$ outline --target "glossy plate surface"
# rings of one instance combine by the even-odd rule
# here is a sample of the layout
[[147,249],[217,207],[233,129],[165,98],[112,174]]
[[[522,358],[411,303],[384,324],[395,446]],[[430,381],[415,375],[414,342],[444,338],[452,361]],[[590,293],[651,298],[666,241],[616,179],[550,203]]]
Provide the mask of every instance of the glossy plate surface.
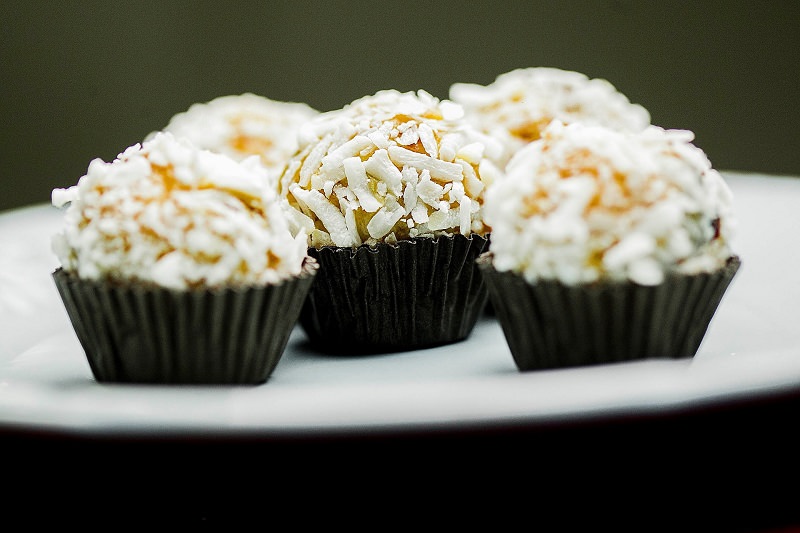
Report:
[[49,275],[58,263],[49,246],[50,235],[59,229],[62,213],[46,204],[0,213],[0,427],[50,430],[81,435],[318,435],[327,432],[365,432],[411,428],[419,430],[487,424],[536,424],[554,420],[577,424],[597,417],[674,411],[800,389],[800,236],[800,178],[725,172],[734,194],[740,223],[734,247],[744,263],[717,311],[698,353],[692,360],[655,360],[582,368],[525,373],[516,370],[499,325],[492,316],[483,317],[470,337],[461,343],[432,349],[375,356],[327,356],[308,349],[302,329],[295,329],[284,356],[268,382],[258,386],[149,386],[100,384],[95,382]]

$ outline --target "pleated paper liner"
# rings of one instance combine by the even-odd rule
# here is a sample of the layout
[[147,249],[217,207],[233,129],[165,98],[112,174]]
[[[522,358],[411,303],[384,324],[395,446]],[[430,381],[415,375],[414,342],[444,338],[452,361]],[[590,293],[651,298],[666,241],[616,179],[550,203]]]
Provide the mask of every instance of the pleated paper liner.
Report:
[[688,358],[696,355],[718,306],[740,266],[740,259],[734,255],[718,272],[692,275],[669,274],[662,284],[655,286],[644,286],[632,283],[612,282],[569,286],[556,281],[538,281],[533,285],[514,272],[496,272],[491,261],[491,252],[479,257],[478,265],[485,278],[492,304],[515,362],[520,371],[561,368],[655,358]]
[[320,270],[301,312],[299,321],[313,347],[323,353],[360,354],[398,352],[457,342],[468,337],[482,312],[488,298],[483,278],[477,268],[476,259],[487,248],[488,238],[477,235],[467,237],[460,235],[432,238],[416,238],[392,244],[365,245],[355,248],[327,247],[309,250],[309,254],[319,262]]
[[83,348],[95,379],[100,382],[180,384],[258,384],[266,382],[281,358],[317,270],[316,262],[307,259],[301,275],[272,286],[181,291],[135,284],[128,286],[107,282],[81,280],[59,268],[52,275],[75,332]]

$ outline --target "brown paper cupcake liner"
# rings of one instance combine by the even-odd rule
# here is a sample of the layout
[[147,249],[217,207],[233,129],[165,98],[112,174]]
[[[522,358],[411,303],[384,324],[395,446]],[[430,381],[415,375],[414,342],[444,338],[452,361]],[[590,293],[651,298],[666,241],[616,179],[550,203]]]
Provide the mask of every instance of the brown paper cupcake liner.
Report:
[[469,237],[455,235],[436,238],[417,238],[392,244],[365,245],[357,248],[324,247],[319,249],[310,248],[308,253],[320,263],[320,269],[300,315],[299,321],[316,350],[332,353],[362,354],[404,351],[456,342],[467,338],[473,329],[488,299],[485,285],[474,261],[487,248],[488,238],[476,235]]
[[514,272],[496,272],[491,261],[491,252],[480,257],[477,263],[486,281],[490,299],[518,369],[522,371],[600,364],[651,358],[685,358],[694,356],[724,295],[740,266],[740,258],[730,257],[725,267],[716,272],[691,275],[669,274],[664,283],[656,286],[644,286],[632,283],[610,282],[573,286],[546,280],[531,284]]
[[181,384],[258,384],[267,381],[281,358],[317,269],[316,261],[307,260],[301,275],[274,285],[260,287],[178,291],[141,285],[126,286],[109,282],[82,280],[59,268],[52,275],[76,335],[83,348],[95,379],[102,382]]

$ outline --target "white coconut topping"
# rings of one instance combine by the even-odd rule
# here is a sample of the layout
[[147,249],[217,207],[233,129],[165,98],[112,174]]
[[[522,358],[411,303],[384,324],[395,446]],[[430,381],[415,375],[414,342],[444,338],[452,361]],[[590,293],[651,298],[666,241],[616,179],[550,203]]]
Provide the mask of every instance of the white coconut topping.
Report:
[[309,245],[351,247],[410,238],[458,234],[486,234],[490,229],[483,220],[483,195],[487,186],[497,178],[499,171],[493,159],[501,154],[503,148],[497,141],[478,131],[463,120],[463,110],[453,102],[441,101],[424,91],[402,93],[395,90],[386,90],[357,100],[341,109],[321,114],[302,126],[299,135],[301,146],[280,179],[279,189],[282,197],[305,218],[297,225],[309,232]]
[[554,279],[568,284],[587,283],[599,280],[629,280],[644,285],[660,284],[669,271],[690,274],[720,269],[732,254],[729,244],[735,227],[731,192],[721,175],[713,169],[704,152],[693,144],[694,133],[683,130],[665,130],[653,125],[638,133],[615,131],[605,127],[575,123],[566,125],[556,120],[543,131],[541,138],[520,150],[508,164],[506,177],[493,185],[486,198],[486,217],[492,228],[493,265],[499,270],[520,272],[527,280]]
[[294,237],[274,188],[268,185],[267,172],[256,156],[237,161],[225,155],[199,149],[186,140],[163,131],[141,144],[131,146],[110,163],[97,159],[91,162],[86,173],[73,187],[52,191],[53,206],[66,207],[62,232],[53,236],[52,246],[64,269],[84,279],[150,283],[176,289],[261,285],[277,282],[300,273],[307,249],[305,234]]
[[257,154],[265,166],[279,174],[297,148],[296,132],[304,122],[319,113],[305,103],[276,101],[251,93],[238,95],[225,95],[204,103],[195,103],[186,110],[173,116],[163,130],[188,139],[200,148],[225,154],[238,160]]
[[623,131],[640,131],[650,124],[650,114],[644,107],[632,103],[607,80],[599,78],[591,79],[582,73],[546,67],[533,67],[513,70],[498,76],[493,83],[485,86],[471,83],[457,83],[451,86],[449,96],[451,100],[462,105],[468,120],[481,130],[501,140],[506,148],[503,162],[507,162],[516,150],[539,138],[541,132],[554,118],[566,123],[578,121],[593,125],[600,125]]

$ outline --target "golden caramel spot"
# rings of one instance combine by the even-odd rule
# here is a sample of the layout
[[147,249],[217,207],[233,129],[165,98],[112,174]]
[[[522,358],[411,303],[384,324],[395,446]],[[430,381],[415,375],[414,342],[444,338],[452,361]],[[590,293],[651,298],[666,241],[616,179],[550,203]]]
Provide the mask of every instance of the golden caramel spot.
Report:
[[[399,145],[408,150],[427,155],[429,155],[425,149],[420,139],[418,139],[415,143],[407,145]],[[417,122],[416,118],[403,114],[398,114],[390,119],[398,125],[407,122]],[[362,156],[362,160],[365,160],[373,154],[371,153],[366,157]],[[422,115],[426,118],[436,118],[425,115]],[[436,138],[438,143],[438,135],[435,133]],[[439,115],[437,119],[442,119]]]
[[154,176],[156,176],[160,178],[164,188],[162,199],[164,199],[170,194],[173,189],[182,187],[181,186],[174,173],[174,168],[171,164],[164,166],[151,163],[151,170]]
[[361,158],[362,162],[366,162],[378,149],[378,147],[374,145],[371,145],[370,147],[364,150],[359,153],[359,157]]
[[151,227],[147,226],[141,226],[140,230],[142,234],[143,235],[150,238],[154,240],[160,240],[161,236],[154,230]]
[[367,174],[368,176],[367,186],[371,193],[375,196],[379,198],[381,196],[378,191],[378,180],[369,174]]
[[[243,133],[239,133],[231,139],[230,144],[231,148],[242,154],[261,155],[265,162],[270,163],[266,159],[265,154],[273,147],[274,143],[270,139],[250,136]],[[240,132],[244,129],[243,126],[248,117],[244,115],[237,115],[230,118],[229,122],[236,131]]]
[[[341,210],[341,207],[338,195],[334,194],[331,194],[328,198],[332,205],[334,205],[337,209]],[[345,182],[346,184],[346,179]]]
[[300,205],[299,203],[293,195],[285,195],[284,197],[287,201],[289,205],[290,206],[295,209],[301,212],[303,212],[303,210]]
[[238,152],[243,154],[260,155],[265,162],[269,162],[265,154],[273,147],[274,143],[268,139],[239,134],[234,137],[230,142],[231,147]]
[[117,211],[116,206],[107,205],[99,206],[99,214],[100,218],[103,218],[113,216]]
[[396,122],[397,124],[401,124],[407,122],[412,122],[416,120],[416,119],[408,115],[404,114],[398,114],[394,116],[389,120]]
[[197,262],[204,263],[217,263],[221,259],[221,255],[217,254],[209,254],[201,251],[193,255]]
[[509,130],[509,133],[513,136],[518,138],[525,142],[532,142],[541,138],[542,131],[550,124],[551,120],[550,118],[542,118],[541,120],[528,122],[517,127]]
[[605,249],[601,250],[596,249],[592,250],[589,256],[586,261],[587,266],[593,269],[601,269],[602,265],[603,257],[605,253]]
[[546,203],[548,196],[542,189],[538,189],[533,192],[535,193],[522,197],[522,204],[520,213],[522,217],[530,218],[544,212],[542,206],[547,204]]
[[410,230],[408,226],[405,222],[406,217],[402,217],[394,227],[393,230],[397,239],[400,240],[405,240],[411,238],[410,234]]
[[600,173],[598,167],[601,162],[592,154],[590,150],[583,148],[571,153],[565,160],[564,164],[559,170],[559,174],[562,179],[582,175],[589,175],[597,179]]
[[282,261],[280,257],[271,250],[267,251],[267,269],[278,269]]
[[354,217],[356,224],[356,228],[358,233],[363,240],[369,237],[369,233],[367,227],[368,224],[374,215],[373,213],[368,213],[360,207],[354,211]]
[[423,145],[420,139],[415,142],[415,143],[407,145],[402,145],[405,149],[425,155],[429,155]]
[[429,110],[422,114],[423,119],[424,118],[434,120],[441,120],[443,119],[443,115],[439,112],[435,110]]
[[126,233],[122,235],[121,236],[123,243],[123,252],[127,253],[128,251],[129,253],[132,248],[132,246],[130,242],[129,235]]
[[618,214],[628,211],[635,205],[646,207],[650,206],[666,197],[670,188],[657,194],[652,194],[652,188],[657,180],[655,176],[648,176],[648,180],[639,188],[635,191],[631,189],[628,174],[615,169],[608,174],[601,174],[600,168],[612,168],[610,162],[584,148],[576,151],[566,158],[564,164],[558,171],[559,177],[563,179],[579,176],[588,176],[593,178],[597,186],[594,194],[587,205],[586,211],[601,209],[605,211]]

